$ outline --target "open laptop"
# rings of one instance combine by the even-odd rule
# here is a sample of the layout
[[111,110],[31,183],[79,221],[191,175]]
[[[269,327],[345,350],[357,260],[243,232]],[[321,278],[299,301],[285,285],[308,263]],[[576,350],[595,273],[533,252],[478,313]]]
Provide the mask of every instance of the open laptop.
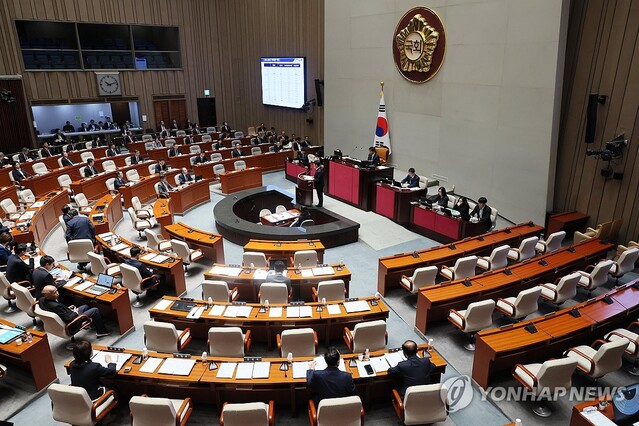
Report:
[[97,278],[96,284],[86,290],[86,292],[95,295],[101,295],[105,293],[111,289],[115,277],[100,273]]

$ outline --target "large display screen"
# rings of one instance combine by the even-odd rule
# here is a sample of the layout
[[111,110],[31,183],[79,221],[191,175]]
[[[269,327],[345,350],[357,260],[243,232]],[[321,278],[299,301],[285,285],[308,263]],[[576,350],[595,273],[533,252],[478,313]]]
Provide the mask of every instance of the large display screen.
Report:
[[305,58],[301,57],[288,57],[268,58],[262,57],[261,62],[262,92],[262,104],[301,109],[304,105],[306,92],[305,65]]

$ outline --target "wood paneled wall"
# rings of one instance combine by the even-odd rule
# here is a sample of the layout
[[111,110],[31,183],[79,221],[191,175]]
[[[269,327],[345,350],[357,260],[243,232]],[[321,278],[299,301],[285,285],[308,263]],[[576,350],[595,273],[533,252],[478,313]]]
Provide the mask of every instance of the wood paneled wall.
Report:
[[[617,218],[624,218],[624,223],[618,238],[619,243],[639,238],[639,2],[631,0],[582,0],[572,2],[567,47],[554,204],[555,211],[577,210],[590,214],[590,226]],[[614,172],[624,172],[623,180],[607,180],[601,176],[601,170],[608,167],[608,162],[586,155],[586,149],[602,149],[605,143],[622,132],[630,142],[621,157],[610,162]],[[584,144],[587,102],[590,92],[608,96],[606,104],[598,106],[598,118],[594,144]]]
[[261,102],[261,82],[259,58],[263,56],[307,56],[307,100],[315,97],[313,82],[315,78],[323,79],[324,13],[323,0],[182,0],[178,2],[171,0],[3,0],[0,4],[0,74],[23,74],[27,101],[58,100],[62,102],[83,99],[94,101],[98,96],[94,72],[35,72],[23,70],[14,19],[26,19],[100,23],[118,23],[179,26],[183,69],[159,71],[120,71],[124,97],[138,97],[140,104],[140,113],[148,115],[149,122],[144,127],[157,127],[153,104],[153,95],[184,94],[188,116],[193,121],[197,120],[197,97],[203,96],[203,89],[209,89],[216,100],[218,121],[226,120],[234,127],[246,131],[247,127],[262,122],[300,135],[308,135],[315,141],[323,141],[323,113],[321,108],[315,108],[313,125],[306,123],[307,115],[301,111],[263,106]]

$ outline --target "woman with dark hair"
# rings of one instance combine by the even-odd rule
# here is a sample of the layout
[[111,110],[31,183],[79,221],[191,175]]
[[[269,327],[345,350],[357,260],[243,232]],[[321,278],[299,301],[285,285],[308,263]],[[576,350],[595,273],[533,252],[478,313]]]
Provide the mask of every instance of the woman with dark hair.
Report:
[[467,199],[464,197],[459,197],[453,208],[453,210],[459,211],[461,219],[465,221],[469,221],[470,219],[470,208]]
[[105,360],[108,364],[107,369],[98,363],[91,361],[93,353],[91,343],[87,341],[78,341],[73,346],[73,353],[74,359],[70,365],[71,385],[84,388],[92,400],[99,398],[104,393],[104,389],[100,381],[102,377],[112,376],[116,374],[116,363],[112,362],[110,353],[105,356]]
[[449,198],[447,195],[446,189],[443,187],[439,187],[438,192],[438,194],[434,204],[436,204],[441,208],[445,208],[448,206]]

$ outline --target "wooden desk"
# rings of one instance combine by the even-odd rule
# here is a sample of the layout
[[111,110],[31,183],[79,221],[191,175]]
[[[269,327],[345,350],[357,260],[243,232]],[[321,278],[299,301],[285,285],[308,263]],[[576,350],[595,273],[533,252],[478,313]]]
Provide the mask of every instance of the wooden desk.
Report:
[[162,235],[165,239],[169,239],[170,237],[169,233],[168,233],[165,228],[173,224],[173,215],[171,207],[171,200],[167,199],[159,198],[153,204],[153,214],[156,220],[160,226]]
[[395,187],[385,183],[377,182],[374,193],[375,194],[374,209],[375,212],[392,220],[403,225],[410,223],[411,211],[411,202],[422,196],[426,196],[427,188],[414,188],[414,189]]
[[[40,391],[53,382],[58,380],[48,340],[46,333],[31,329],[27,329],[33,336],[32,343],[23,342],[19,347],[15,341],[5,344],[0,344],[0,359],[4,363],[29,371],[33,379],[36,391]],[[15,328],[15,324],[0,318],[0,323]]]
[[265,254],[267,258],[284,260],[288,266],[294,266],[291,261],[296,251],[307,250],[315,250],[318,256],[318,260],[320,264],[324,262],[324,256],[325,248],[320,240],[308,240],[282,241],[260,240],[252,239],[244,246],[244,252],[261,252]]
[[[570,426],[594,426],[594,424],[585,417],[582,412],[586,407],[598,407],[599,402],[599,398],[593,400],[587,401],[573,406],[570,422]],[[602,412],[608,419],[613,420],[614,418],[614,409],[612,404],[611,395],[606,395],[601,398],[610,402]]]
[[17,194],[16,186],[12,185],[4,187],[0,187],[0,200],[3,199],[11,199],[17,207],[18,205],[19,207],[19,202]]
[[287,160],[285,164],[285,176],[287,180],[297,183],[298,176],[303,173],[307,173],[307,167],[303,165],[296,161],[291,161]]
[[258,167],[251,167],[243,170],[235,171],[229,171],[220,175],[220,180],[222,193],[227,194],[253,188],[262,186],[262,170]]
[[224,254],[223,239],[221,235],[214,234],[206,232],[190,226],[182,222],[176,224],[172,224],[164,227],[164,228],[170,239],[175,239],[184,241],[193,249],[201,249],[205,258],[210,259],[217,263],[224,263]]
[[213,179],[203,179],[196,182],[178,186],[175,191],[170,191],[169,194],[171,201],[171,208],[173,213],[182,215],[192,208],[202,203],[210,201],[210,191],[209,186]]
[[447,216],[441,212],[433,210],[424,206],[412,204],[410,211],[410,223],[409,228],[418,233],[441,242],[447,243],[469,237],[477,236],[485,232],[485,225],[481,223],[475,223]]
[[285,227],[291,225],[301,214],[300,210],[295,209],[291,209],[281,213],[271,213],[260,217],[260,221],[263,225],[270,226],[281,226]]
[[[501,269],[475,276],[470,278],[471,286],[466,286],[463,279],[424,288],[419,291],[418,296],[416,319],[416,327],[425,334],[428,323],[446,319],[450,309],[462,310],[466,308],[470,303],[491,298],[516,296],[520,291],[533,287],[541,282],[553,282],[556,278],[573,270],[583,268],[590,262],[604,256],[613,246],[609,244],[604,244],[598,240],[589,240],[574,246],[574,253],[569,247],[510,266],[508,275]],[[546,265],[539,264],[542,259],[546,261]]]
[[415,269],[431,265],[440,268],[444,265],[453,265],[458,258],[471,255],[488,255],[495,247],[505,244],[516,246],[524,239],[539,234],[543,231],[543,227],[529,223],[525,223],[483,234],[474,238],[470,238],[447,245],[437,246],[411,253],[400,253],[392,256],[380,257],[378,265],[378,283],[377,288],[381,295],[385,295],[387,290],[398,287],[401,275],[411,276]]
[[[119,192],[122,196],[125,208],[132,207],[131,199],[135,196],[138,197],[141,203],[145,203],[151,200],[157,198],[157,194],[155,190],[155,186],[160,180],[159,174],[155,174],[148,176],[142,176],[140,181],[121,188]],[[167,182],[173,186],[175,186],[174,177],[181,172],[173,169],[165,173]]]
[[[210,314],[210,309],[206,309],[203,315],[197,320],[187,318],[188,312],[176,311],[169,308],[161,310],[154,307],[149,310],[150,317],[157,321],[172,323],[179,329],[190,328],[192,336],[199,339],[207,339],[209,327],[230,326],[242,327],[243,331],[250,330],[253,342],[267,342],[270,351],[274,346],[276,341],[276,335],[287,329],[309,327],[314,329],[318,336],[318,341],[323,341],[325,345],[329,346],[331,342],[341,341],[344,327],[352,328],[361,321],[386,320],[389,315],[389,309],[381,299],[376,306],[370,305],[375,297],[360,298],[368,302],[370,310],[365,312],[347,313],[342,303],[337,303],[341,311],[340,315],[330,315],[325,308],[320,312],[316,311],[320,303],[310,303],[305,305],[312,307],[312,318],[286,318],[286,308],[282,313],[282,317],[270,317],[270,310],[260,311],[261,306],[257,304],[248,304],[252,310],[248,318],[232,318],[221,315],[214,316]],[[196,300],[197,306],[206,306],[208,302],[201,300]],[[174,301],[179,299],[174,297],[166,297],[162,299]],[[231,304],[215,302],[214,305],[227,306]],[[272,307],[280,306],[285,308],[290,305],[274,305]]]
[[[269,379],[227,379],[217,378],[217,369],[212,371],[197,356],[195,365],[188,376],[178,376],[155,373],[143,373],[139,370],[144,364],[132,364],[135,358],[142,351],[125,349],[125,353],[133,355],[115,376],[106,380],[122,398],[146,393],[174,398],[191,397],[194,402],[209,404],[214,400],[219,412],[224,402],[242,402],[275,400],[275,404],[288,405],[296,416],[298,406],[307,407],[308,401],[311,397],[310,392],[306,387],[306,378],[295,379],[290,368],[288,372],[280,371],[280,365],[286,358],[264,358],[263,361],[271,363]],[[345,364],[345,369],[353,375],[357,393],[362,399],[365,408],[370,407],[373,403],[382,401],[388,403],[392,381],[385,372],[380,372],[376,376],[367,378],[359,376],[357,368],[349,366],[350,360],[357,357],[357,354],[342,354]],[[431,353],[431,361],[435,367],[431,374],[431,382],[438,383],[448,364],[434,349]],[[237,358],[208,357],[206,363],[214,362],[219,366],[221,362],[239,362]],[[155,358],[172,358],[172,354],[165,354],[150,352],[149,356]],[[295,357],[292,362],[310,361],[313,357]],[[381,356],[389,350],[371,352],[371,357]],[[423,344],[418,346],[420,356],[428,345]],[[93,345],[94,349],[103,351],[107,350],[105,346]],[[124,373],[125,367],[130,367],[130,372]]]
[[123,211],[119,194],[107,194],[96,201],[89,215],[89,217],[95,228],[96,234],[100,234],[113,231],[119,222],[123,217]]
[[[12,229],[12,235],[15,242],[27,244],[33,242],[39,247],[49,234],[49,233],[59,222],[58,218],[62,213],[60,208],[69,203],[69,194],[65,191],[51,192],[45,196],[39,198],[36,203],[27,209],[25,213],[33,214],[28,227],[26,231],[22,231],[17,227]],[[38,205],[44,203],[39,207],[33,207]],[[20,224],[20,219],[15,223]]]
[[[229,288],[238,287],[239,293],[239,300],[250,302],[258,302],[259,285],[269,279],[253,279],[254,273],[260,268],[255,268],[236,266],[242,270],[238,276],[229,276],[216,273],[215,266],[227,267],[232,265],[214,265],[211,269],[205,272],[204,277],[208,280],[218,280],[228,282]],[[303,268],[296,273],[296,268],[289,267],[287,270],[287,277],[291,279],[291,283],[294,293],[297,291],[301,300],[308,301],[312,301],[312,287],[316,287],[319,282],[328,280],[341,279],[344,281],[346,288],[346,297],[348,297],[349,285],[351,277],[350,271],[344,266],[340,272],[339,265],[328,265],[333,267],[334,274],[328,275],[303,277],[302,270],[308,270],[313,268]]]
[[572,235],[576,231],[583,231],[584,228],[590,216],[586,214],[576,211],[568,212],[551,215],[548,219],[548,222],[546,232],[546,236],[556,232],[564,230],[567,235]]
[[[180,296],[186,292],[186,286],[182,259],[178,257],[170,257],[174,260],[161,263],[156,263],[149,260],[140,259],[138,260],[157,273],[164,275],[165,279],[165,285],[172,295]],[[96,235],[96,240],[101,246],[104,253],[112,262],[121,263],[131,257],[128,248],[121,251],[115,251],[111,249],[107,236],[101,235]],[[159,253],[143,246],[141,257],[149,253],[159,254]],[[130,248],[137,245],[132,243],[120,237],[120,242],[125,244]]]
[[[561,357],[563,351],[574,346],[591,343],[613,329],[625,326],[635,318],[639,308],[639,289],[635,286],[639,279],[590,300],[545,316],[536,318],[500,328],[481,331],[477,334],[472,374],[473,379],[481,386],[485,388],[489,385],[493,375],[500,371],[510,370],[517,363],[541,362],[552,357]],[[530,333],[523,328],[533,323],[537,329],[537,333]],[[574,309],[580,311],[581,317],[573,317],[569,312]],[[608,295],[613,303],[609,304],[603,298]]]
[[386,166],[380,166],[372,168],[360,168],[358,160],[347,158],[339,160],[332,160],[328,161],[325,180],[327,178],[326,194],[355,206],[365,211],[370,211],[373,206],[372,201],[374,184],[385,178],[393,179],[393,168]]
[[78,180],[82,177],[80,168],[85,166],[74,165],[72,166],[60,168],[50,169],[48,173],[40,175],[33,175],[30,177],[24,179],[20,182],[22,186],[32,191],[36,197],[38,197],[52,191],[57,191],[61,188],[57,178],[60,176],[66,174],[74,181]]

